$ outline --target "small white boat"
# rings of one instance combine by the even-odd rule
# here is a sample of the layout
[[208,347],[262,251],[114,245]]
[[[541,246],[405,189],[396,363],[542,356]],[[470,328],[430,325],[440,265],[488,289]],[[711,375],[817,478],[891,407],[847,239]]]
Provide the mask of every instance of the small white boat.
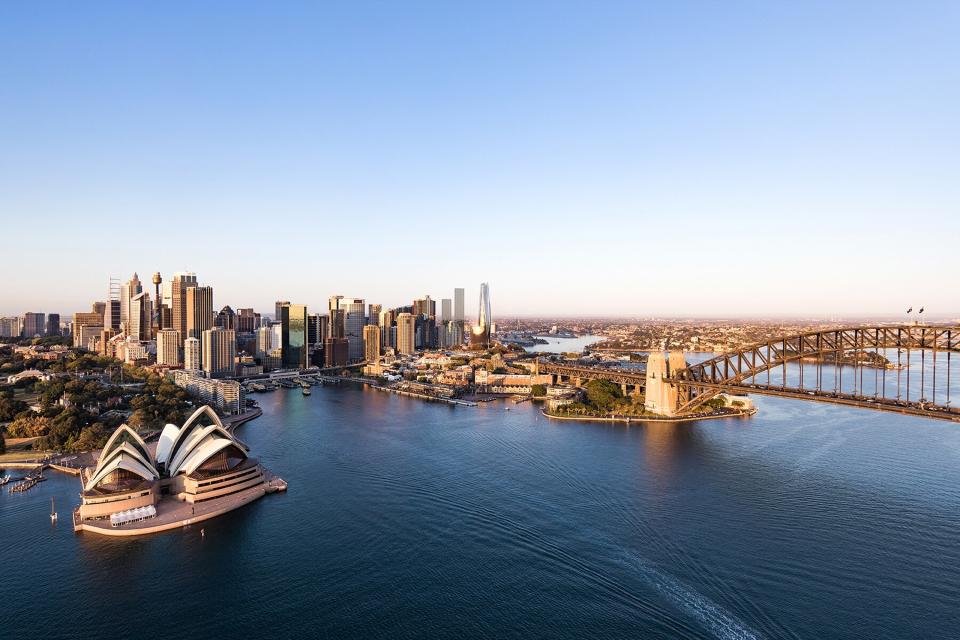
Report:
[[50,516],[51,522],[56,522],[58,517],[57,513],[55,510],[53,497],[51,497],[51,511]]
[[308,396],[311,395],[311,390],[308,388],[304,387],[303,389],[302,387],[302,393],[304,396]]
[[12,479],[10,475],[4,475],[0,480],[0,486],[2,486],[8,484],[11,480]]

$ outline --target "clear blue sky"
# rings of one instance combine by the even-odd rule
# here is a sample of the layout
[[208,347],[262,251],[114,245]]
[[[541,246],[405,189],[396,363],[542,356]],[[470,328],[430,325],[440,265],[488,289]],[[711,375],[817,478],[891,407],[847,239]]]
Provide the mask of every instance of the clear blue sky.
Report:
[[270,309],[277,297],[320,307],[333,292],[394,306],[426,293],[443,298],[465,285],[471,315],[480,281],[490,280],[494,314],[894,314],[913,303],[941,313],[960,313],[956,282],[960,248],[960,2],[546,2],[242,3],[4,3],[0,9],[0,210],[4,272],[0,281],[0,313],[82,310],[103,296],[107,277],[191,269],[215,289],[215,304]]

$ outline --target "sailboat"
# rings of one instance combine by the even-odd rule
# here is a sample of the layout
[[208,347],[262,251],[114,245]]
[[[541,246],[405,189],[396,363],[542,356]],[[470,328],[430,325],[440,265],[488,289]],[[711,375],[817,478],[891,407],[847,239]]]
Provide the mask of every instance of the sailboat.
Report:
[[55,498],[51,497],[51,511],[50,516],[51,522],[56,522],[58,517],[56,510],[55,512],[54,503],[54,499]]

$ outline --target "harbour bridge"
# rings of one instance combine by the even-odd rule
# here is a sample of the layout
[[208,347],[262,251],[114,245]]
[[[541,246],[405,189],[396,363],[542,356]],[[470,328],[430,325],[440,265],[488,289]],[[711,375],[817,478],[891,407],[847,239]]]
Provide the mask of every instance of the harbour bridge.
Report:
[[681,352],[672,352],[665,358],[662,352],[651,352],[645,372],[558,363],[540,359],[537,363],[539,372],[553,375],[557,380],[572,379],[578,384],[583,380],[600,379],[620,384],[625,394],[644,392],[646,409],[667,416],[682,416],[696,411],[700,406],[721,394],[761,394],[833,403],[951,420],[960,422],[960,410],[951,406],[952,383],[957,381],[952,373],[952,354],[960,351],[960,326],[904,325],[876,325],[819,330],[786,336],[755,344],[696,363],[685,363]]

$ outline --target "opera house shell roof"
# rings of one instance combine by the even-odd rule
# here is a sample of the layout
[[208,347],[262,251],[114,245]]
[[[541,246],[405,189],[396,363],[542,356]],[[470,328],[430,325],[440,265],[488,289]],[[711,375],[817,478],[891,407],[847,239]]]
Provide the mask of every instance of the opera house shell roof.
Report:
[[103,448],[96,466],[84,484],[85,491],[121,489],[124,484],[155,481],[163,477],[171,478],[180,474],[191,476],[211,475],[233,469],[247,459],[249,450],[226,429],[213,409],[207,405],[197,409],[181,427],[168,423],[162,431],[154,456],[146,443],[135,431],[125,424],[117,428]]

